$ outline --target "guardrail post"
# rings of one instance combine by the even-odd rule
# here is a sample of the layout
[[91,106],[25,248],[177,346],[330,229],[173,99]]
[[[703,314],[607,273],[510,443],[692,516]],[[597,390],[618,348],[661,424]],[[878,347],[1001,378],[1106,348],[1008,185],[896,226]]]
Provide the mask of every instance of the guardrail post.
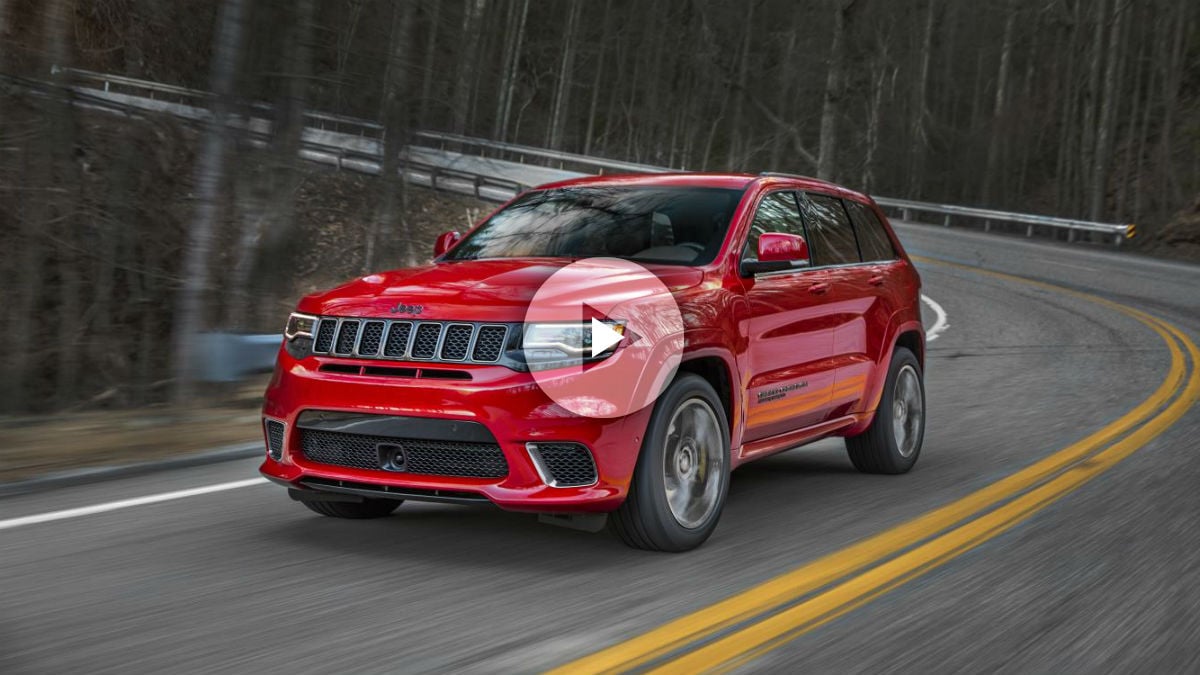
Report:
[[1068,243],[1073,243],[1075,240],[1075,227],[1068,227]]
[[1032,224],[1028,224],[1026,234],[1027,238],[1029,238],[1033,236],[1033,231],[1034,226]]
[[909,222],[911,221],[910,214],[910,210],[907,208],[902,208],[901,213],[901,217],[903,221]]
[[984,222],[984,231],[986,232],[990,232],[991,226],[991,220],[989,219],[985,219]]
[[1114,235],[1114,245],[1119,248],[1121,245],[1124,238],[1122,234],[1119,233]]
[[943,227],[950,227],[951,219],[951,215],[948,213],[944,215],[943,222]]

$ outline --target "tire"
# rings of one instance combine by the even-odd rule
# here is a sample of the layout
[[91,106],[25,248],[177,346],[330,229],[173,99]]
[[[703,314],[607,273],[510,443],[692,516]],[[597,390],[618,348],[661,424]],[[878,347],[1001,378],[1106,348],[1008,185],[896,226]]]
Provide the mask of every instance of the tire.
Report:
[[878,409],[869,427],[861,435],[845,438],[849,459],[860,472],[878,474],[900,474],[909,471],[918,460],[923,440],[925,421],[925,398],[921,366],[914,354],[906,348],[897,346],[894,351]]
[[368,499],[360,502],[320,501],[303,501],[302,504],[312,511],[325,516],[337,518],[354,519],[365,519],[380,518],[388,516],[400,506],[403,500],[379,499]]
[[[719,399],[709,382],[691,373],[678,376],[658,400],[650,419],[626,500],[609,518],[611,530],[630,547],[653,551],[678,552],[694,549],[706,541],[717,525],[728,491],[730,468],[729,426]],[[668,483],[675,487],[669,496]]]

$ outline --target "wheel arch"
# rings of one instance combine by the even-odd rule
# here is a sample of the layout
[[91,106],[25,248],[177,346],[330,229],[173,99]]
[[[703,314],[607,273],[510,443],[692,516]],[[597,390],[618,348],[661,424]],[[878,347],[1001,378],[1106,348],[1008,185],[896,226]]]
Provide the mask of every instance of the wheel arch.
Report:
[[722,405],[733,441],[740,435],[741,428],[740,419],[740,400],[735,394],[736,381],[733,368],[729,360],[720,355],[710,354],[687,355],[678,367],[677,374],[684,373],[695,374],[709,383],[715,391]]

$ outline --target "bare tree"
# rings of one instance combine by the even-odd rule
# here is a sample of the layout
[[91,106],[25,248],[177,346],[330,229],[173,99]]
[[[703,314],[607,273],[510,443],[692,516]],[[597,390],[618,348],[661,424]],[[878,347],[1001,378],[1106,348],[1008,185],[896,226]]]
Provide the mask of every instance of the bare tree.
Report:
[[1117,101],[1117,85],[1118,69],[1123,60],[1121,39],[1123,21],[1127,9],[1119,6],[1115,9],[1108,41],[1108,60],[1105,73],[1100,112],[1096,134],[1096,145],[1092,170],[1088,216],[1092,220],[1100,220],[1103,212],[1105,194],[1108,182],[1108,172],[1111,161],[1111,157]]
[[405,146],[408,132],[407,110],[403,96],[407,87],[409,67],[407,60],[415,14],[415,2],[406,2],[395,8],[391,36],[390,60],[384,98],[384,117],[385,137],[381,175],[383,186],[381,204],[367,237],[363,269],[371,269],[375,265],[380,234],[398,228],[404,262],[411,265],[417,262],[413,238],[403,214],[403,189],[405,178],[400,160]]
[[481,31],[482,18],[487,5],[487,0],[464,0],[463,18],[460,37],[462,48],[459,57],[452,108],[453,128],[456,133],[465,133],[468,125],[472,94],[472,89],[476,74],[476,62]]
[[224,0],[219,16],[217,34],[213,50],[211,82],[213,98],[203,144],[194,171],[196,213],[187,235],[187,243],[184,253],[183,276],[176,307],[172,344],[174,381],[172,399],[177,405],[191,399],[198,362],[198,336],[204,326],[205,296],[210,284],[209,263],[219,209],[219,193],[224,174],[230,134],[228,123],[242,39],[244,0]]
[[860,0],[834,0],[833,24],[828,64],[820,122],[820,137],[817,164],[817,176],[822,179],[833,180],[836,166],[837,140],[837,123],[842,94],[842,76],[847,50],[846,43],[847,25],[851,20]]
[[999,155],[1002,143],[1003,116],[1006,110],[1009,76],[1011,68],[1016,13],[1016,8],[1010,1],[1005,9],[1006,15],[997,72],[995,92],[991,118],[991,132],[989,138],[986,164],[983,179],[982,200],[985,204],[990,199],[999,165]]
[[580,0],[567,0],[568,12],[561,53],[561,57],[547,138],[547,146],[553,149],[558,149],[562,141],[568,110],[573,73],[574,60],[576,48],[575,44],[581,5]]

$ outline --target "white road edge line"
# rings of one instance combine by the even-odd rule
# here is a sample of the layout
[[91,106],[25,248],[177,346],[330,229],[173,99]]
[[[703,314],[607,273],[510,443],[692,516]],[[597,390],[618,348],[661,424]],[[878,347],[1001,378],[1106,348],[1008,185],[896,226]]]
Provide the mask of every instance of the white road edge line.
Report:
[[244,480],[234,481],[116,501],[89,506],[57,511],[22,517],[0,520],[0,530],[73,518],[138,506],[180,499],[239,488],[263,484],[268,481],[264,478],[253,478]]
[[937,339],[949,326],[947,322],[947,315],[944,309],[935,301],[922,293],[921,300],[929,306],[935,313],[937,317],[934,325],[927,330],[926,335],[926,341],[931,342]]

